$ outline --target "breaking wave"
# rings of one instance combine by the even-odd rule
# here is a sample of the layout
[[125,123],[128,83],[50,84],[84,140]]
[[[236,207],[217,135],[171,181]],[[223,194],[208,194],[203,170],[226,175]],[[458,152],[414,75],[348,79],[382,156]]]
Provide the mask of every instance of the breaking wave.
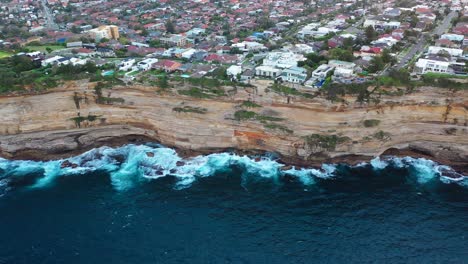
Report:
[[364,163],[354,166],[324,164],[319,168],[299,168],[282,164],[272,155],[254,156],[244,156],[231,153],[219,153],[188,158],[182,158],[173,149],[158,145],[127,145],[117,148],[101,147],[71,158],[46,162],[36,161],[12,161],[0,158],[0,196],[7,191],[17,186],[26,186],[30,188],[40,188],[49,186],[55,182],[57,178],[78,175],[82,175],[98,171],[107,173],[114,188],[119,191],[123,191],[133,188],[139,183],[165,177],[173,177],[177,180],[173,189],[183,189],[191,186],[197,179],[235,171],[240,175],[243,184],[253,179],[269,180],[276,183],[286,178],[296,180],[306,186],[315,184],[317,180],[332,180],[340,175],[341,170],[350,170],[369,169],[377,172],[392,168],[408,169],[410,176],[419,184],[425,184],[436,181],[447,184],[454,183],[463,186],[468,186],[468,177],[457,173],[450,168],[427,159],[406,157],[402,158],[391,157],[384,159],[376,158],[368,163]]

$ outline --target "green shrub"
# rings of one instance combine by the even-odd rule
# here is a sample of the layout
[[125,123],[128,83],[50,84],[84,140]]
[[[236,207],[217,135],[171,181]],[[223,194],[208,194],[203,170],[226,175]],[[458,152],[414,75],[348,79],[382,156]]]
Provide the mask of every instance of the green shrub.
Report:
[[379,131],[374,134],[373,133],[373,138],[383,141],[386,141],[391,140],[391,134],[387,132],[381,131]]
[[336,135],[327,135],[314,134],[304,137],[305,143],[311,148],[317,148],[317,147],[331,151],[335,150],[337,145],[344,143],[350,140],[352,140],[348,137],[343,137]]
[[244,101],[241,105],[241,107],[250,108],[258,108],[262,107],[262,106],[253,102],[249,101]]
[[197,107],[185,106],[183,107],[177,107],[173,108],[173,111],[181,113],[181,112],[188,113],[192,113],[205,114],[207,113],[207,109],[205,108]]
[[278,124],[273,123],[269,123],[264,125],[265,128],[273,130],[279,130],[288,134],[292,134],[293,132],[294,131],[290,129],[285,126]]
[[255,112],[243,110],[239,110],[234,113],[234,118],[239,121],[253,119],[258,115]]
[[365,127],[375,127],[379,125],[380,124],[380,120],[372,119],[368,119],[370,120],[364,120],[364,122],[363,123]]

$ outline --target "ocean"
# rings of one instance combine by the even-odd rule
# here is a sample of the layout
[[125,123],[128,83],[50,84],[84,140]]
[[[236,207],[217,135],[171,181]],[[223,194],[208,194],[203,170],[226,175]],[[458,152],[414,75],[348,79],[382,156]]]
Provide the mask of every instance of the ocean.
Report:
[[451,169],[426,159],[386,157],[353,166],[326,163],[320,168],[301,168],[287,167],[279,162],[274,154],[250,157],[229,153],[220,153],[190,158],[181,158],[175,150],[159,145],[128,145],[118,148],[102,147],[69,159],[45,162],[0,160],[0,263],[281,263],[468,263],[468,177],[452,178],[443,176],[440,171]]

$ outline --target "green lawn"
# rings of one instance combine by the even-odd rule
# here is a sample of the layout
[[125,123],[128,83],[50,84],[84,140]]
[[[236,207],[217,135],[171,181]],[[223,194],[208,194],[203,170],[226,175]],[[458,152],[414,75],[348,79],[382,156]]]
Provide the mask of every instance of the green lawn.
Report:
[[46,45],[42,46],[26,46],[26,48],[32,51],[35,51],[46,52],[46,50],[48,47],[52,49],[53,51],[63,49],[65,49],[65,47],[61,45]]
[[9,57],[13,54],[5,51],[0,51],[0,59],[3,58]]
[[458,75],[454,75],[443,73],[427,73],[423,75],[430,78],[445,78],[464,79],[468,78],[468,76]]

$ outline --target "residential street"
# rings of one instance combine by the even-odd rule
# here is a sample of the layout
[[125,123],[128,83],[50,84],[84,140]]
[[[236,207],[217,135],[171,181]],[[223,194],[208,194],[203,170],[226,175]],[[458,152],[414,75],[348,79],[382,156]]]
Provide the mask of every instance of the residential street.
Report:
[[[408,53],[399,61],[397,65],[393,67],[398,70],[402,68],[415,56],[420,53],[423,52],[427,42],[425,35],[421,35],[416,44],[413,45]],[[453,11],[448,15],[447,15],[443,21],[434,29],[430,35],[431,36],[435,34],[439,35],[443,34],[450,28],[452,19],[456,17],[459,14],[455,11]]]

